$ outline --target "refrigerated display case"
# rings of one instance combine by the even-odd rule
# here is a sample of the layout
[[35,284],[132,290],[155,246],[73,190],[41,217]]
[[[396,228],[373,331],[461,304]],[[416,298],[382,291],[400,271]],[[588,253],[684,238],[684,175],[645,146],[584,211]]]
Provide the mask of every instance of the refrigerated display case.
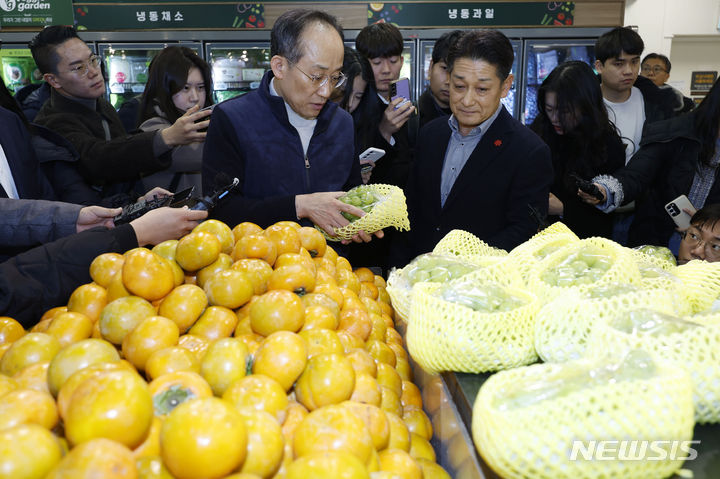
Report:
[[576,60],[583,61],[593,66],[595,60],[594,47],[595,40],[527,40],[524,45],[525,75],[523,86],[523,104],[520,119],[525,124],[530,124],[538,114],[536,101],[537,91],[542,82],[556,66],[566,61]]
[[[514,55],[514,60],[511,73],[516,77],[507,96],[501,100],[503,104],[512,115],[517,118],[519,106],[517,99],[518,84],[522,82],[518,72],[520,71],[522,48],[522,42],[518,39],[511,39]],[[430,65],[435,40],[420,40],[420,60],[417,65],[422,69],[416,73],[418,79],[416,97],[419,97],[425,89],[429,87],[429,81],[427,73]]]
[[[168,45],[167,43],[98,43],[98,50],[104,61],[108,99],[115,108],[119,109],[124,102],[143,93],[148,79],[148,70],[150,63],[155,55]],[[194,50],[201,56],[201,43],[182,43],[182,45]]]
[[205,56],[212,69],[214,96],[215,102],[220,102],[241,95],[258,88],[264,73],[270,69],[270,48],[269,43],[216,43],[212,42],[205,45]]

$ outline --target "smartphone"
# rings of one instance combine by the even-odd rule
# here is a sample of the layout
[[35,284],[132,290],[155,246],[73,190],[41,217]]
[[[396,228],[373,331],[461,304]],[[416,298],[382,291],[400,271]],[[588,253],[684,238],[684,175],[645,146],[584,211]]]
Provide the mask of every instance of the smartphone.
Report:
[[[397,98],[403,98],[407,101],[410,101],[410,83],[408,78],[400,78],[390,84],[390,93],[391,101]],[[404,102],[395,107],[397,110]]]
[[360,164],[366,164],[370,163],[374,164],[374,163],[385,155],[385,151],[381,149],[373,147],[370,147],[363,152],[359,156]]
[[665,209],[679,228],[684,230],[689,228],[692,215],[688,214],[683,210],[687,210],[695,212],[697,210],[688,199],[686,195],[681,195],[665,205]]

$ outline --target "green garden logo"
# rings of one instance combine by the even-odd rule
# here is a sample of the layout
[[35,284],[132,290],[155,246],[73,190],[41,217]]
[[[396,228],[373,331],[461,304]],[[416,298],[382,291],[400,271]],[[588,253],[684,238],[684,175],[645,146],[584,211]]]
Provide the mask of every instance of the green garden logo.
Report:
[[0,0],[0,8],[5,11],[10,12],[17,10],[17,12],[22,12],[36,10],[51,10],[51,5],[48,1],[34,0]]

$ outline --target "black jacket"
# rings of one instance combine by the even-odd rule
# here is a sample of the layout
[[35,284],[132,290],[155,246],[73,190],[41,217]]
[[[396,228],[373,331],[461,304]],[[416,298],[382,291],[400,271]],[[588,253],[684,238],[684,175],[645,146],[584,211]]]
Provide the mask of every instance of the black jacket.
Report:
[[[65,97],[53,89],[50,97],[35,118],[35,122],[61,135],[71,143],[79,155],[78,170],[89,185],[103,188],[102,196],[131,192],[141,175],[154,172],[168,167],[171,159],[169,155],[155,156],[153,148],[154,138],[157,132],[147,132],[131,135],[127,134],[114,108],[103,98],[98,98],[95,111],[90,109],[81,103]],[[106,140],[102,118],[107,121],[111,140]]]
[[41,84],[32,84],[22,88],[15,96],[15,97],[28,121],[32,122],[44,104],[50,97],[51,88],[49,84],[43,81]]
[[[664,205],[683,194],[688,195],[698,166],[698,160],[701,144],[694,127],[695,113],[689,114],[651,125],[646,130],[640,150],[630,161],[627,166],[615,172],[614,176],[621,182],[625,203],[636,199],[636,213],[629,235],[630,246],[649,244],[666,246],[670,237],[675,229],[675,224],[664,209]],[[720,203],[720,182],[715,181],[704,204]]]
[[381,135],[378,128],[387,105],[380,99],[373,85],[368,85],[360,105],[353,113],[353,119],[355,126],[356,161],[361,153],[371,146],[384,150],[385,154],[375,165],[369,183],[376,183],[389,184],[404,187],[407,181],[414,155],[414,144],[417,133],[418,123],[417,115],[412,115],[400,129],[392,135],[395,142],[391,146]]
[[102,253],[111,252],[121,253],[138,246],[134,231],[130,225],[126,224],[113,229],[97,228],[63,238],[20,254],[0,264],[0,315],[10,316],[19,321],[25,328],[29,328],[38,322],[45,311],[53,307],[65,305],[71,294],[78,286],[92,281],[89,274],[89,266],[93,259]]
[[398,240],[393,244],[391,258],[393,265],[402,266],[419,254],[431,251],[440,239],[453,229],[461,229],[471,233],[493,246],[509,250],[530,238],[537,230],[538,226],[529,214],[529,204],[543,215],[547,214],[549,189],[553,179],[552,166],[549,149],[537,135],[516,120],[503,108],[471,154],[456,180],[444,205],[440,201],[440,188],[442,167],[451,135],[451,129],[446,118],[438,118],[424,126],[418,137],[418,155],[411,172],[406,191],[411,230],[398,236]]
[[430,121],[441,116],[448,116],[452,113],[449,107],[444,109],[440,107],[434,98],[430,89],[428,87],[420,97],[418,101],[419,127],[421,128]]

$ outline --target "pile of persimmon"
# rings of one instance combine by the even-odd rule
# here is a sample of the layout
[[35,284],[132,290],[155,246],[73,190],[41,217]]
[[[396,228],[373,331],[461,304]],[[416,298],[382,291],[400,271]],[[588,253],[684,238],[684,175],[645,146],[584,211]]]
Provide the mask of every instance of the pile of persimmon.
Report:
[[366,268],[352,269],[348,261],[335,253],[318,230],[285,221],[263,229],[249,222],[232,228],[210,219],[178,241],[167,241],[151,249],[137,248],[122,254],[107,253],[95,258],[89,271],[94,282],[77,287],[65,306],[49,310],[29,332],[11,318],[0,318],[0,478],[84,478],[350,478],[449,478],[437,462],[430,440],[433,432],[398,332],[394,329],[393,312],[383,279]]

